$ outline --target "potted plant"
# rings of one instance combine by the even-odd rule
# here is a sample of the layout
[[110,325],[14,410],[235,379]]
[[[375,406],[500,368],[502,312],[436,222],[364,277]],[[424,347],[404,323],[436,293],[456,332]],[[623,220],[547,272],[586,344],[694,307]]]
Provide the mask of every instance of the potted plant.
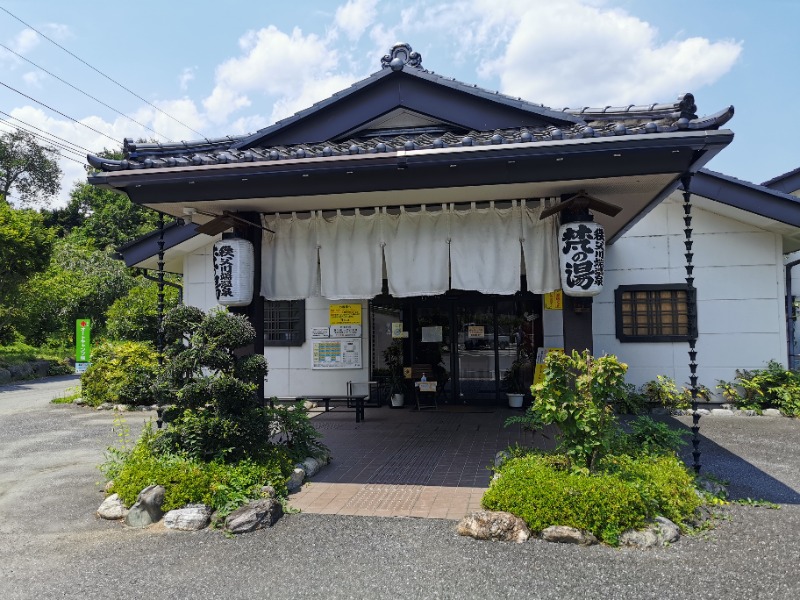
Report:
[[383,351],[384,361],[388,370],[389,385],[390,389],[392,407],[402,407],[404,404],[405,381],[403,373],[403,354],[402,341],[398,339],[393,341],[391,345]]
[[529,391],[530,384],[524,380],[524,374],[530,370],[526,368],[529,362],[527,357],[520,355],[510,366],[503,379],[504,386],[508,399],[510,408],[520,408],[522,407],[525,394]]

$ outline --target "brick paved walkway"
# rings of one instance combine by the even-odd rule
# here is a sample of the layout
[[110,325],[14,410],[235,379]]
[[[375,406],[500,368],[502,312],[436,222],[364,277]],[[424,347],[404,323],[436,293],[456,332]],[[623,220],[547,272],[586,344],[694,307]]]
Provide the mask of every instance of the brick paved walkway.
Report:
[[505,418],[516,413],[507,409],[486,409],[478,407],[442,407],[437,411],[416,412],[407,408],[398,410],[382,407],[367,410],[365,422],[356,424],[352,413],[334,411],[313,416],[312,422],[323,435],[323,441],[331,450],[333,461],[298,492],[290,496],[290,505],[308,513],[460,519],[466,513],[480,508],[480,501],[491,477],[490,467],[497,452],[515,443],[526,445],[548,443],[541,435],[533,436],[517,427],[504,427]]

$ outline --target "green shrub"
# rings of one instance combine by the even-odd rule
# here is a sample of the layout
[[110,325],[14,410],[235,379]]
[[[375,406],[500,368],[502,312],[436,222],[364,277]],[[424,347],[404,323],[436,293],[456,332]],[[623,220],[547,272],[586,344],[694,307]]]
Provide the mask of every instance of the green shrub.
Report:
[[508,511],[522,518],[535,533],[553,525],[565,525],[589,531],[606,543],[616,546],[620,533],[631,528],[641,528],[648,520],[658,516],[664,516],[681,525],[692,516],[700,501],[694,492],[692,476],[675,456],[644,456],[635,458],[626,456],[607,456],[598,461],[598,469],[591,474],[577,473],[568,469],[566,456],[531,454],[508,460],[498,470],[500,477],[493,481],[481,502],[486,509]]
[[90,405],[97,406],[106,402],[133,405],[146,405],[154,403],[152,387],[158,365],[157,354],[150,344],[139,342],[103,342],[92,349],[92,363],[81,377],[83,399]]
[[270,452],[262,452],[257,458],[245,458],[232,463],[219,460],[206,462],[184,455],[159,452],[159,439],[164,432],[155,432],[148,426],[139,441],[131,451],[110,453],[109,459],[101,468],[107,477],[113,481],[110,493],[117,493],[127,506],[132,506],[141,490],[150,485],[160,484],[166,488],[163,509],[167,511],[193,503],[203,503],[225,515],[250,499],[258,498],[262,487],[266,485],[272,485],[279,496],[286,496],[286,482],[292,470],[292,462],[284,450],[274,446]]
[[800,373],[784,369],[781,364],[775,361],[769,361],[765,369],[749,370],[736,370],[734,381],[719,380],[716,387],[721,390],[724,398],[741,410],[754,410],[760,413],[766,408],[777,408],[784,414],[788,416],[800,416]]
[[[115,300],[106,313],[107,334],[112,339],[119,340],[156,342],[158,327],[158,284],[147,281],[134,287],[124,296]],[[177,305],[178,292],[175,288],[165,285],[165,309],[168,310]]]
[[528,410],[530,426],[556,424],[560,432],[560,450],[565,453],[576,468],[591,470],[596,459],[608,450],[617,427],[612,405],[627,397],[628,391],[623,380],[628,366],[613,356],[592,357],[586,350],[581,355],[574,350],[571,355],[563,353],[549,353],[545,361],[544,381],[531,387],[534,398],[532,404]]
[[630,422],[631,433],[618,436],[617,447],[625,453],[631,455],[646,454],[653,455],[668,454],[673,455],[683,446],[687,443],[683,438],[689,434],[688,430],[673,428],[665,423],[657,422],[647,416],[641,416]]

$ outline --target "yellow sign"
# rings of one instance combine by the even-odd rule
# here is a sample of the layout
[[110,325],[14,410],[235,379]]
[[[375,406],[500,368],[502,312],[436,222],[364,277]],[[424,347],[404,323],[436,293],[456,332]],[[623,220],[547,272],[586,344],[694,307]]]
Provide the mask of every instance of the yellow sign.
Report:
[[330,325],[362,325],[362,308],[361,304],[331,304],[329,308],[329,317]]
[[557,290],[555,291],[544,294],[544,308],[547,310],[563,310],[563,296],[561,290]]
[[563,348],[538,348],[536,362],[534,372],[534,385],[544,381],[544,372],[545,366],[544,364],[546,355],[556,352],[563,352]]

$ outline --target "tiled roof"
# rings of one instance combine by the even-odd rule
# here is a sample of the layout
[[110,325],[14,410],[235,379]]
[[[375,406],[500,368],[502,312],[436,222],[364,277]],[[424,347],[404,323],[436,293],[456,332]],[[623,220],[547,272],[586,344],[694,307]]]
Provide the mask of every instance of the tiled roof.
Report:
[[[382,62],[384,69],[319,103],[255,134],[192,142],[168,143],[137,143],[127,138],[124,143],[124,160],[114,160],[88,155],[88,162],[94,168],[103,171],[114,171],[270,161],[429,149],[510,144],[534,144],[546,141],[665,133],[687,130],[717,130],[733,116],[733,106],[707,117],[697,118],[693,94],[683,94],[675,102],[644,105],[556,110],[443,77],[422,69],[420,56],[406,44],[397,44]],[[543,126],[499,129],[488,131],[466,131],[455,126],[430,127],[397,131],[372,131],[343,141],[335,140],[311,144],[277,145],[258,145],[257,141],[274,131],[327,107],[353,92],[403,69],[415,77],[534,114],[551,123]]]

